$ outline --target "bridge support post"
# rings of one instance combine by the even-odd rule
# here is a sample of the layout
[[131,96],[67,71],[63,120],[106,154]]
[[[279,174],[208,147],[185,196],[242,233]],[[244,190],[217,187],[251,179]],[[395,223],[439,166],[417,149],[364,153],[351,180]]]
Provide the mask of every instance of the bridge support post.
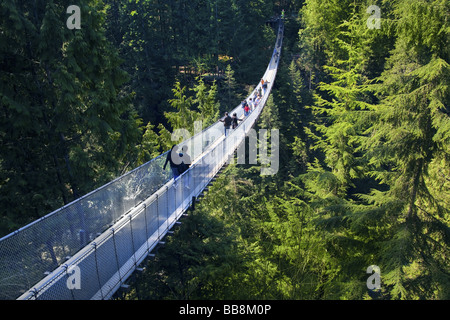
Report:
[[87,245],[88,241],[88,235],[86,231],[87,230],[81,229],[79,232],[80,239],[80,243],[81,247],[83,247]]
[[192,198],[191,211],[195,211],[195,208],[196,198],[194,195]]

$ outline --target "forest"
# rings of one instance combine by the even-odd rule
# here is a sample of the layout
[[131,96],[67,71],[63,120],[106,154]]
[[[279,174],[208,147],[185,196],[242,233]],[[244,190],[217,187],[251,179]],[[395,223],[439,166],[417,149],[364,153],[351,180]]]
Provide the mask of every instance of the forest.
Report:
[[[260,80],[272,53],[276,30],[267,22],[284,11],[285,37],[278,74],[272,93],[256,128],[280,130],[280,170],[274,176],[261,176],[259,165],[231,164],[224,169],[202,199],[152,259],[147,260],[144,271],[133,275],[131,289],[114,296],[118,300],[274,299],[285,300],[450,300],[450,41],[449,2],[445,0],[39,0],[1,0],[0,9],[0,237],[7,234],[84,195],[170,149],[170,132],[181,127],[193,131],[193,123],[200,119],[205,127],[217,121],[222,113],[237,106]],[[70,4],[81,8],[81,29],[69,29],[66,24]],[[381,286],[369,290],[367,267],[378,266],[381,276]]]

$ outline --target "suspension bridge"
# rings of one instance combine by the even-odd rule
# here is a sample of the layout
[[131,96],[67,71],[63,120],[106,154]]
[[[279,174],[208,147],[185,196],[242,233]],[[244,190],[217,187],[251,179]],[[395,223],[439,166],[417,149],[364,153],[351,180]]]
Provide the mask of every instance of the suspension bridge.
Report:
[[[152,253],[185,214],[239,147],[245,144],[245,138],[256,123],[265,106],[275,81],[283,42],[284,26],[282,21],[278,19],[276,44],[272,56],[263,78],[267,84],[259,104],[251,113],[245,116],[243,108],[238,106],[228,114],[236,113],[241,120],[237,128],[224,135],[223,123],[219,121],[181,143],[179,147],[188,146],[190,156],[193,160],[189,169],[175,180],[169,170],[162,170],[169,151],[63,207],[0,239],[0,300],[108,300],[125,284],[127,280]],[[260,82],[250,96],[262,89]]]

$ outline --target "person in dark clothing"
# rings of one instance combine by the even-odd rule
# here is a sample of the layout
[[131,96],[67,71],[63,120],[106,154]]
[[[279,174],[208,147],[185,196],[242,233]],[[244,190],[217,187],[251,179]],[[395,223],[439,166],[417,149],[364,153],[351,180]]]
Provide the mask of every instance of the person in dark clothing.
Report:
[[180,175],[184,173],[184,172],[188,170],[191,164],[191,159],[189,155],[187,154],[188,146],[186,145],[182,147],[182,152],[178,154],[181,160],[181,164],[178,166],[178,170]]
[[263,90],[263,94],[265,94],[267,90],[268,86],[268,82],[269,83],[267,80],[263,82],[262,86]]
[[224,122],[224,128],[225,136],[227,136],[227,135],[232,123],[232,120],[228,113],[229,112],[225,112],[225,116],[224,119],[220,119],[221,122]]
[[176,145],[173,145],[170,151],[168,152],[165,164],[164,165],[163,170],[167,170],[166,169],[167,164],[170,164],[170,167],[172,171],[174,178],[175,179],[179,177],[180,175],[178,162],[180,162],[179,155],[177,152],[178,148],[176,148]]
[[[178,167],[179,173],[181,176],[184,172],[188,171],[192,163],[191,158],[187,152],[188,151],[188,147],[189,146],[185,145],[182,147],[182,151],[179,154],[181,161],[180,165]],[[190,173],[187,173],[184,178],[184,186],[188,189],[190,189],[190,181],[191,183],[190,177]]]
[[238,121],[242,121],[242,120],[237,118],[237,114],[235,112],[232,117],[232,128],[233,130],[237,128],[238,124]]

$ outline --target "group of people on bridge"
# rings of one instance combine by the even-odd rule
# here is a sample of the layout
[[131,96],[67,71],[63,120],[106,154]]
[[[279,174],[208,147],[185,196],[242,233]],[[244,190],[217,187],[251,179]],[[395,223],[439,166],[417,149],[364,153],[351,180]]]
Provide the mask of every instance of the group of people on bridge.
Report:
[[[244,121],[245,116],[246,117],[259,106],[262,96],[266,94],[267,88],[269,81],[262,79],[261,84],[248,99],[243,100],[241,103],[244,113],[244,117],[241,119],[237,117],[237,113],[235,113],[230,117],[228,112],[225,112],[225,117],[219,120],[224,123],[224,133],[227,137],[229,130],[237,128],[240,121]],[[181,148],[181,151],[178,151],[179,147],[177,145],[173,145],[167,156],[163,169],[164,171],[169,163],[174,179],[176,179],[189,169],[191,163],[191,159],[187,152],[189,147],[186,145]]]
[[[254,91],[253,95],[246,99],[241,102],[241,106],[244,112],[244,118],[246,117],[254,110],[258,107],[261,101],[263,95],[266,93],[269,81],[262,79],[261,82],[261,86],[259,86],[257,90]],[[243,119],[238,118],[236,112],[230,117],[228,112],[225,112],[224,118],[218,120],[224,123],[224,133],[226,137],[231,129],[236,129],[239,121],[243,121]]]
[[[261,83],[249,98],[242,101],[241,106],[243,110],[244,117],[242,119],[238,118],[236,111],[231,117],[227,111],[222,119],[218,120],[224,124],[224,133],[225,137],[228,136],[229,131],[237,128],[240,121],[244,121],[245,117],[246,117],[259,106],[263,96],[266,94],[269,82],[267,80],[261,79]],[[183,146],[181,152],[177,151],[178,147],[174,145],[169,153],[168,153],[166,161],[164,165],[164,171],[169,163],[173,173],[174,179],[176,179],[186,171],[188,170],[191,164],[191,160],[187,152],[187,146]],[[277,64],[279,57],[279,51],[275,47],[273,55]],[[285,12],[283,9],[280,17],[283,21],[285,17]],[[280,46],[279,42],[277,46]]]
[[[267,80],[261,79],[260,84],[250,97],[241,102],[241,106],[243,110],[244,117],[242,119],[238,118],[236,111],[230,118],[229,112],[225,112],[225,116],[221,119],[218,120],[224,123],[224,133],[226,137],[231,129],[233,130],[237,128],[240,121],[244,121],[247,116],[258,107],[264,94],[266,94],[269,82]],[[179,153],[177,145],[173,145],[167,156],[163,169],[164,171],[169,163],[175,180],[185,172],[188,170],[191,164],[191,158],[187,153],[188,147],[185,145]],[[276,48],[274,55],[278,55]]]

